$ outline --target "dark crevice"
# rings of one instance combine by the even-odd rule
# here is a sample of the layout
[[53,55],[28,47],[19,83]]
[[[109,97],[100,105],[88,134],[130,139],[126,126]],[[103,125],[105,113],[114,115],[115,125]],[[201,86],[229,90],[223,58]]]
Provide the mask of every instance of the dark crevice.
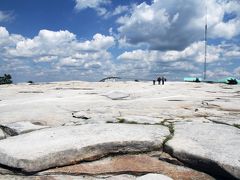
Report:
[[12,173],[7,174],[10,175],[14,175],[25,176],[29,176],[34,174],[36,173],[27,173],[21,170],[23,169],[19,168],[16,168],[1,164],[0,163],[0,168],[10,171]]
[[22,93],[26,94],[30,93],[28,94],[34,94],[43,93],[45,92],[39,91],[20,91],[17,93]]
[[177,159],[173,159],[160,157],[158,159],[161,161],[166,162],[170,164],[171,164],[179,166],[184,166],[184,164],[178,160]]
[[95,90],[92,88],[55,88],[55,90],[85,90],[83,91],[87,90],[85,91],[91,90]]
[[[84,176],[95,177],[102,176],[106,175],[111,177],[112,176],[121,175],[126,174],[136,176],[141,176],[145,175],[149,173],[154,173],[151,171],[146,171],[142,172],[138,171],[130,171],[124,170],[126,171],[112,172],[107,172],[94,174],[88,173],[82,173],[84,172],[78,173],[71,173],[73,172],[63,173],[59,172],[53,173],[47,173],[43,175],[45,176],[60,175],[64,175],[77,176],[81,176],[79,175]],[[40,176],[42,175],[38,175],[36,176]],[[103,179],[105,179],[104,177]]]
[[[168,154],[172,157],[175,158],[185,166],[200,172],[203,172],[210,175],[219,180],[232,179],[234,180],[237,179],[228,172],[221,167],[215,162],[211,160],[207,159],[202,159],[204,158],[199,157],[189,154],[178,155],[174,155],[174,150],[170,147],[167,144],[167,142],[171,140],[174,136],[174,128],[173,123],[169,123],[171,124],[168,126],[170,133],[170,134],[165,140],[163,144],[163,152],[167,153]],[[169,163],[173,164],[171,161]]]
[[19,134],[17,132],[10,128],[6,126],[0,125],[0,129],[8,136],[16,136]]
[[[163,144],[163,150],[164,152],[164,148],[167,142],[173,138],[174,134],[175,129],[174,131],[174,126],[172,122],[168,122],[168,121],[166,118],[163,122],[162,120],[161,126],[162,125],[168,128],[170,134],[164,139]],[[166,124],[167,123],[169,124]]]
[[111,124],[130,124],[145,125],[163,125],[163,123],[162,122],[158,123],[150,123],[144,122],[140,123],[136,121],[129,121],[123,118],[119,117],[115,119],[118,121],[106,121],[106,123]]
[[229,126],[234,127],[240,129],[240,125],[238,124],[234,124],[232,125],[224,122],[220,122],[215,120],[213,120],[207,117],[204,118],[216,124],[220,124]]
[[[90,119],[90,117],[86,117],[87,116],[81,115],[81,116],[77,116],[75,115],[76,112],[72,112],[72,117],[77,119],[83,119],[83,120],[87,120]],[[78,111],[77,111],[78,112]]]
[[215,162],[209,159],[204,159],[200,157],[189,154],[175,155],[174,156],[174,151],[171,147],[167,146],[164,147],[164,152],[168,153],[173,157],[174,157],[184,164],[185,166],[196,170],[202,172],[206,173],[215,178],[218,180],[227,180],[225,179],[233,180],[237,180],[237,178],[232,175],[221,167]]

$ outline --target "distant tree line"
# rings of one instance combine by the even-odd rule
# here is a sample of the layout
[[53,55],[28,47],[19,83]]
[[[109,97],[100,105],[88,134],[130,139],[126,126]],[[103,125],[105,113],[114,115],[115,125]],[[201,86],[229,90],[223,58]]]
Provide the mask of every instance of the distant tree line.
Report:
[[10,74],[4,74],[4,75],[2,78],[0,75],[0,85],[3,84],[12,84],[12,78]]

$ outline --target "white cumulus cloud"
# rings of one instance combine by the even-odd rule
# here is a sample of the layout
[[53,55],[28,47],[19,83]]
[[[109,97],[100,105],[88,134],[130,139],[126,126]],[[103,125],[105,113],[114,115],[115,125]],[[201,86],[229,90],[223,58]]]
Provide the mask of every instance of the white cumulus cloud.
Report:
[[5,22],[11,20],[13,17],[11,12],[1,11],[0,12],[0,22]]
[[[199,63],[203,63],[204,61],[204,43],[203,41],[199,41],[191,44],[183,50],[178,51],[176,50],[161,51],[153,50],[144,50],[140,49],[129,51],[127,51],[121,54],[116,58],[119,60],[141,61],[152,62],[156,61],[163,62],[186,61],[187,61]],[[236,59],[239,57],[240,53],[240,48],[238,45],[234,44],[221,44],[217,45],[208,45],[207,60],[208,63],[212,63],[222,61],[226,61],[229,59]]]
[[128,6],[127,6],[120,5],[116,7],[113,11],[108,11],[105,15],[104,13],[104,18],[106,18],[107,20],[107,18],[123,14],[124,13],[129,11],[130,7]]
[[30,57],[32,58],[37,57],[41,57],[39,61],[49,61],[53,59],[58,59],[55,57],[64,57],[77,55],[82,54],[86,54],[90,56],[95,53],[101,52],[105,52],[109,48],[115,44],[113,36],[106,36],[99,34],[95,34],[92,40],[88,40],[81,42],[77,40],[76,35],[66,30],[62,32],[62,30],[58,31],[40,30],[37,36],[31,39],[22,37],[16,40],[17,35],[13,35],[9,34],[7,30],[3,26],[0,29],[0,38],[1,36],[0,44],[6,43],[4,46],[5,50],[5,54],[9,57]]
[[[19,73],[25,71],[25,73],[29,72],[29,68],[32,72],[32,74],[44,75],[54,73],[66,73],[68,74],[73,73],[82,75],[84,74],[95,73],[99,75],[98,77],[104,74],[107,68],[112,69],[112,64],[111,62],[112,56],[108,49],[115,45],[115,39],[111,36],[106,36],[98,33],[94,35],[91,40],[81,41],[77,39],[76,35],[66,30],[53,31],[47,30],[40,30],[36,36],[32,38],[28,38],[18,35],[9,33],[5,27],[0,27],[0,65],[2,64],[5,70],[14,71]],[[78,70],[81,69],[81,74]],[[111,73],[111,70],[107,71]]]
[[141,50],[141,49],[130,51],[125,52],[117,57],[120,60],[128,60],[155,61],[160,61],[164,62],[177,61],[182,60],[191,59],[191,61],[200,61],[204,58],[203,54],[204,46],[204,42],[197,42],[190,45],[190,46],[181,51],[173,50],[166,51],[150,50]]
[[[117,21],[120,25],[118,29],[120,39],[124,39],[127,43],[135,45],[139,44],[143,44],[154,50],[182,50],[194,42],[204,39],[205,9],[205,3],[201,0],[186,0],[182,1],[176,0],[154,0],[150,5],[144,2],[135,6],[129,15],[121,16]],[[237,1],[215,0],[208,0],[207,2],[208,14],[207,14],[209,33],[209,38],[219,38],[230,39],[240,34],[240,3]],[[233,19],[226,19],[227,14],[234,14]]]
[[79,10],[79,11],[89,8],[93,9],[97,11],[99,15],[103,15],[106,14],[107,10],[104,6],[104,5],[109,4],[112,2],[109,0],[75,0],[76,6],[75,4],[75,9]]

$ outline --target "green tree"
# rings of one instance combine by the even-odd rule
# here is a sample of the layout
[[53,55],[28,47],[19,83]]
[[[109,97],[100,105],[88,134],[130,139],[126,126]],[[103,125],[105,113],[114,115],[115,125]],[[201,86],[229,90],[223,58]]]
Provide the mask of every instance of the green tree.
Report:
[[4,74],[4,76],[2,77],[0,77],[0,85],[3,84],[12,84],[12,79],[11,81],[12,78],[10,74]]

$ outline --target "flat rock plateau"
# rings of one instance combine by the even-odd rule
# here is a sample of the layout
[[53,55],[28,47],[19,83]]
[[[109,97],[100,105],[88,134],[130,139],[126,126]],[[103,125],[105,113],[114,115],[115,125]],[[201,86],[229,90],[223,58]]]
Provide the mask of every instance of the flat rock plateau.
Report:
[[164,85],[153,85],[149,82],[91,82],[71,81],[69,82],[59,82],[32,84],[25,83],[0,86],[0,179],[44,179],[57,180],[68,179],[72,180],[79,179],[96,180],[100,179],[115,180],[176,180],[185,180],[240,179],[240,85],[233,85],[198,83],[168,82]]

